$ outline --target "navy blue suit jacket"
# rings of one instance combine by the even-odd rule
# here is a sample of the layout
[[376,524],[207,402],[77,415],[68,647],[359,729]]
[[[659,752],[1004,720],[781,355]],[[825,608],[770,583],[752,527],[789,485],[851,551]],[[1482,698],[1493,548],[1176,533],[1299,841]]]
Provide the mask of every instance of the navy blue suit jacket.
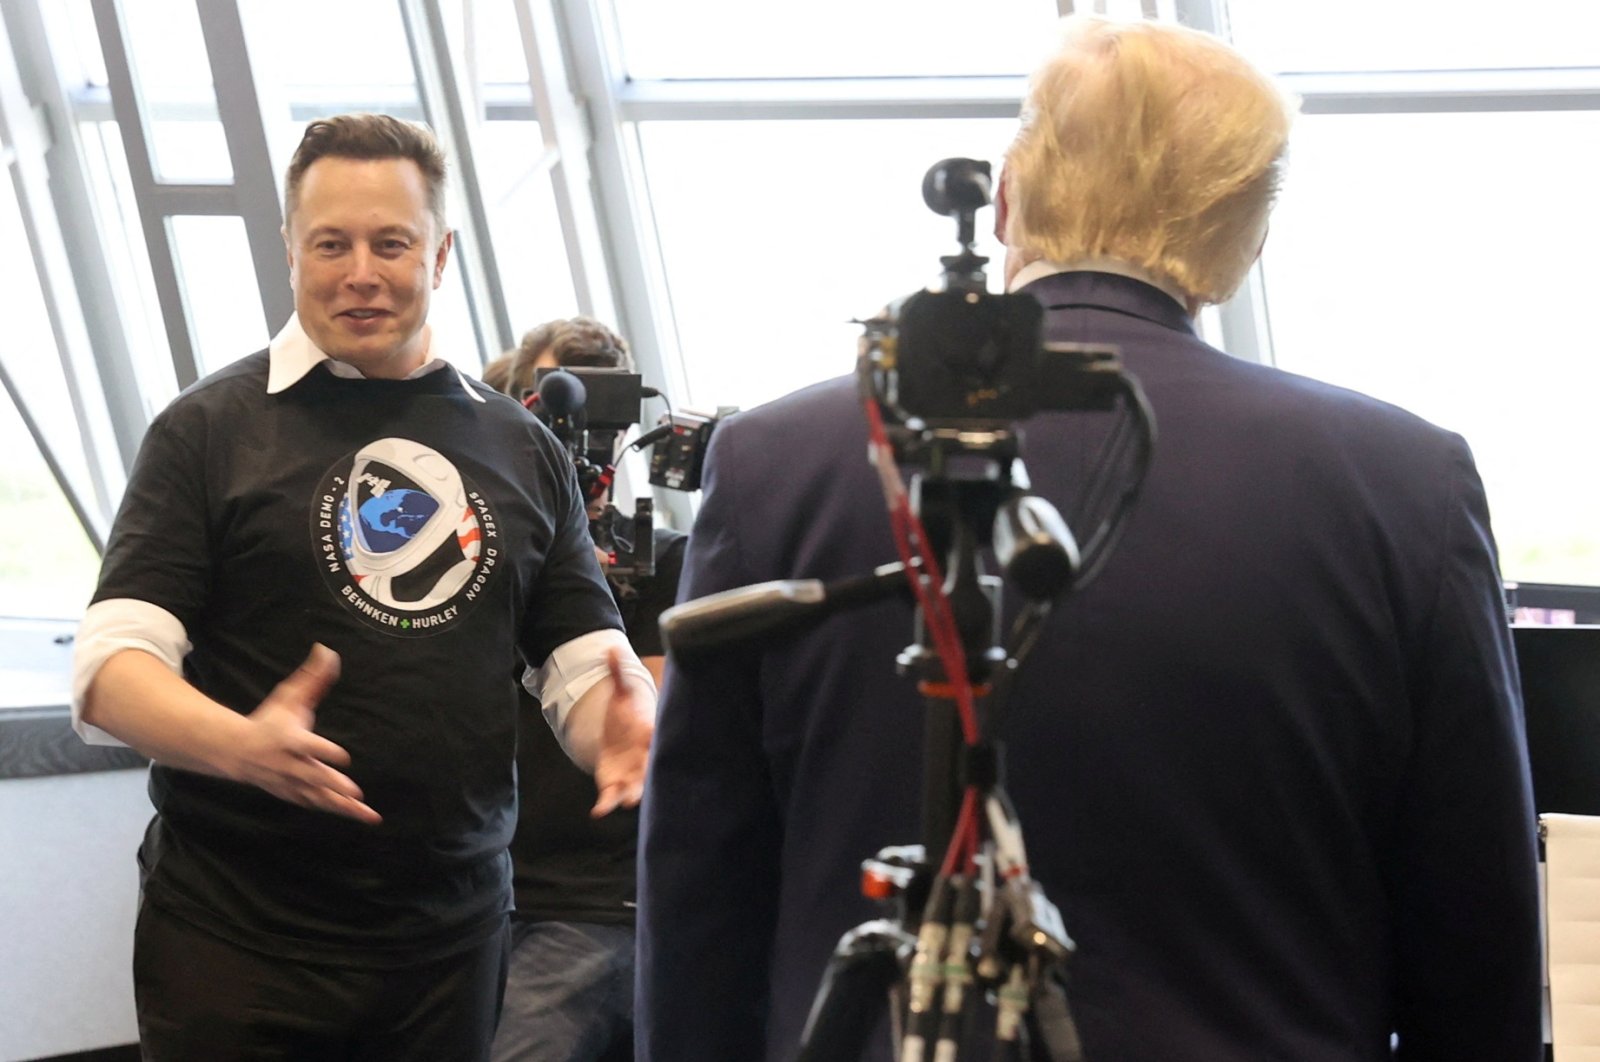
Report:
[[[1017,681],[1006,729],[1008,783],[1027,836],[1033,868],[1079,946],[1071,967],[1071,998],[1088,1060],[1388,1061],[1393,1031],[1403,1059],[1529,1061],[1540,1058],[1536,853],[1520,702],[1484,495],[1464,440],[1384,402],[1222,354],[1201,341],[1178,304],[1144,283],[1104,274],[1072,272],[1027,287],[1046,307],[1049,339],[1117,343],[1156,411],[1159,439],[1144,491],[1120,544],[1097,581],[1059,606]],[[887,603],[839,617],[794,642],[691,672],[669,666],[644,810],[641,871],[640,1058],[658,1061],[789,1059],[831,949],[842,932],[879,912],[857,894],[858,863],[885,844],[919,842],[922,705],[892,660],[914,638],[909,605]],[[684,598],[769,579],[857,575],[896,557],[852,381],[839,378],[727,420],[713,437],[704,502],[687,557]],[[1050,413],[1027,423],[1023,451],[1035,490],[1062,505],[1092,466],[1080,418]]]

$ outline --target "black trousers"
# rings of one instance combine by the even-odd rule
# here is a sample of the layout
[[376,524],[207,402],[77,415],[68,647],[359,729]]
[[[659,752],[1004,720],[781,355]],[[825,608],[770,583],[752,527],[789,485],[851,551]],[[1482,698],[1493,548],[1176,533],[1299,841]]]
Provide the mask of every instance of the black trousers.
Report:
[[134,984],[143,1062],[486,1062],[498,1019],[507,971],[510,932],[506,926],[475,947],[434,961],[396,968],[372,968],[300,963],[277,959],[239,947],[144,903],[135,930]]

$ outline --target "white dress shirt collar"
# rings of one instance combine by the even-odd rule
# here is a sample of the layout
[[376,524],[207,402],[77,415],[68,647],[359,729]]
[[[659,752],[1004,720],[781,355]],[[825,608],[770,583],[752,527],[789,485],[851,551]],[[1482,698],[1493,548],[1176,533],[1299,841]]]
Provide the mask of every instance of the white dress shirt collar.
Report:
[[[278,394],[296,383],[321,362],[329,362],[329,372],[345,378],[364,379],[364,375],[355,367],[331,357],[315,345],[299,323],[297,314],[293,314],[270,343],[267,394]],[[458,369],[442,358],[435,356],[435,331],[429,325],[428,344],[422,363],[404,379],[415,379],[446,368],[455,371],[465,391],[479,403],[486,401],[470,384]]]

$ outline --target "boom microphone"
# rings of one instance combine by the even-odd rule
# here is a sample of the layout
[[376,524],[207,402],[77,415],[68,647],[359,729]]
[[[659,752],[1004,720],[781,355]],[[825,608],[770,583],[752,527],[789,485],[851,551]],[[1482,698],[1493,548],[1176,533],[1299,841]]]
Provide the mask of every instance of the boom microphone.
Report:
[[[665,648],[681,665],[691,669],[715,660],[718,654],[739,648],[755,648],[818,623],[833,613],[901,595],[912,595],[903,564],[897,562],[879,567],[872,574],[825,582],[815,579],[774,581],[734,589],[687,601],[666,610],[660,618],[660,631]],[[920,571],[920,562],[913,561],[913,571]]]

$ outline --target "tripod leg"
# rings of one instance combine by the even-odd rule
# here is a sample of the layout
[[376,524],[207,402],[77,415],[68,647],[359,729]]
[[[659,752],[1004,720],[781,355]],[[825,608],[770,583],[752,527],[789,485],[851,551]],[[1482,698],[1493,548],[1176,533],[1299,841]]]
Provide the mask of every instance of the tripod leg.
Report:
[[903,959],[916,943],[898,924],[882,920],[867,923],[848,932],[835,949],[808,1018],[796,1062],[838,1062],[861,1057],[868,1039],[885,1012],[891,987],[903,976]]

